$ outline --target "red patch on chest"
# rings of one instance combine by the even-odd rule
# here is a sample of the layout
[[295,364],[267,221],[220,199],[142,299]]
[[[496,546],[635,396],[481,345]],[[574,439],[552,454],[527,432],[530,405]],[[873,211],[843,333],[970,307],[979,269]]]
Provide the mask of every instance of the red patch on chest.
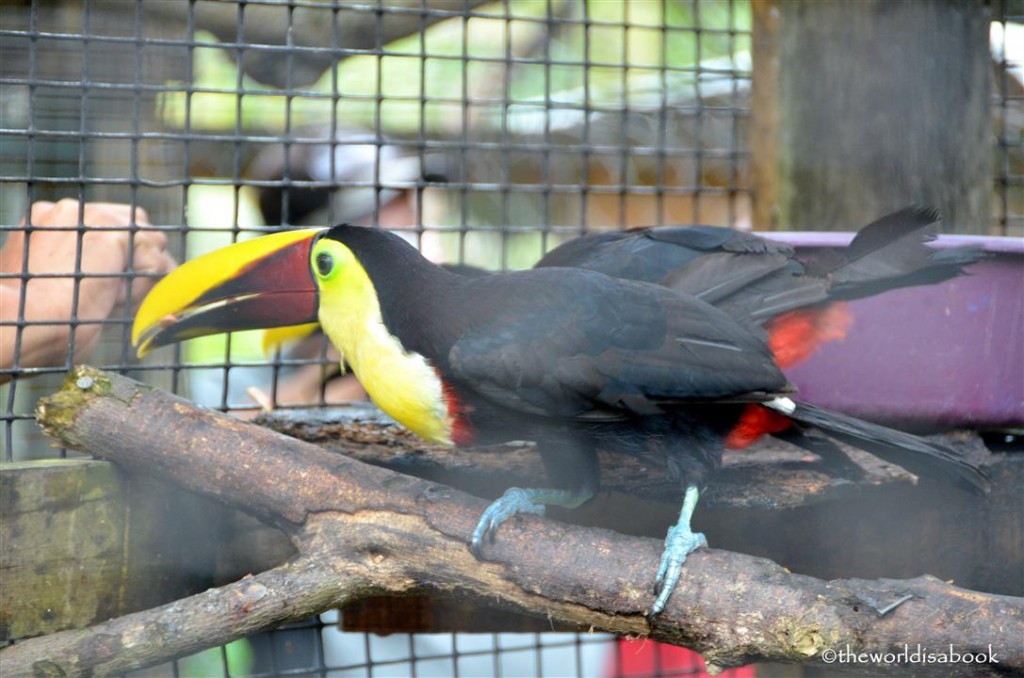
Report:
[[470,446],[476,438],[476,432],[467,416],[474,408],[464,402],[452,385],[446,381],[438,370],[438,376],[441,382],[443,396],[446,402],[448,418],[451,424],[450,435],[451,441],[457,446]]

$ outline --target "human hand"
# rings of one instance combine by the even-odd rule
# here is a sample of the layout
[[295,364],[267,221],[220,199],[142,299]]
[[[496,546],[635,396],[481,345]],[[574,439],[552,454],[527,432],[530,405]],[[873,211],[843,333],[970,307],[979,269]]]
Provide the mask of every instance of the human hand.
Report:
[[[29,236],[27,259],[25,255],[25,231],[13,231],[0,251],[0,269],[5,273],[20,273],[29,275],[27,282],[14,278],[0,278],[1,314],[4,322],[17,322],[23,294],[25,328],[21,335],[20,367],[59,365],[66,361],[71,335],[73,314],[79,324],[73,330],[74,361],[80,360],[94,348],[105,320],[130,298],[133,306],[139,303],[158,277],[173,269],[176,263],[166,251],[166,237],[161,231],[137,230],[133,238],[128,228],[132,222],[132,210],[129,205],[108,203],[86,203],[81,210],[81,221],[88,228],[81,238],[80,271],[84,276],[78,286],[77,309],[74,308],[76,259],[79,255],[79,232],[73,229],[79,225],[80,209],[78,200],[66,199],[56,203],[36,202],[31,207],[31,222],[34,227],[71,227],[67,230],[32,230]],[[13,368],[16,326],[0,325],[0,367]],[[150,226],[148,216],[143,208],[135,208],[135,225]]]

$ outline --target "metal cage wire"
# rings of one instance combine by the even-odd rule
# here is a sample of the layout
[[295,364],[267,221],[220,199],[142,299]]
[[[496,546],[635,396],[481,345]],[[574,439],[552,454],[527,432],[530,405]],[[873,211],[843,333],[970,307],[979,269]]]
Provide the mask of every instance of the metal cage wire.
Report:
[[[524,267],[561,238],[595,228],[707,219],[737,224],[746,196],[743,132],[749,75],[749,17],[742,4],[713,2],[714,22],[700,3],[683,3],[677,25],[596,17],[587,3],[550,3],[535,17],[515,5],[450,2],[379,6],[293,2],[167,3],[178,10],[148,10],[141,3],[93,2],[62,4],[59,12],[43,2],[5,10],[3,159],[4,229],[15,229],[30,203],[46,199],[111,200],[148,208],[152,222],[172,239],[172,252],[180,259],[210,245],[191,246],[193,239],[219,237],[221,244],[269,228],[251,217],[253,192],[278,190],[282,219],[267,224],[285,224],[302,193],[340,188],[371,194],[372,207],[355,216],[379,226],[382,202],[397,191],[410,194],[414,209],[407,223],[388,226],[409,233],[422,247],[424,238],[444,238],[437,257],[495,268]],[[105,368],[134,372],[169,372],[177,390],[183,372],[222,369],[225,394],[213,404],[227,410],[257,407],[229,396],[230,376],[251,368],[228,349],[188,361],[178,351],[155,363],[138,364],[127,344],[129,313],[98,320],[69,319],[68,325],[97,324],[113,327],[98,362]],[[256,32],[249,17],[260,10],[278,12],[286,21],[280,39],[316,22],[331,25],[326,45],[274,44]],[[371,18],[372,45],[356,49],[341,46],[340,15]],[[31,422],[31,415],[14,405],[24,381],[10,386],[4,416],[8,456],[12,451],[13,430]],[[661,38],[651,66],[635,67],[626,60],[633,34]],[[399,76],[419,72],[417,92],[388,92],[389,60],[405,61]],[[412,47],[385,43],[388,18],[414,19]],[[3,371],[10,376],[61,374],[72,364],[74,333],[63,365],[36,367],[17,364]],[[341,67],[357,59],[374,61],[355,76],[377,83],[359,92],[347,92]],[[328,59],[318,83],[293,83],[300,59]],[[460,80],[436,94],[427,87],[431,69],[453,65]],[[246,65],[249,58],[275,61],[274,85],[255,80]],[[395,178],[386,171],[392,155],[419,162],[423,172]],[[500,70],[499,85],[477,93],[475,68]],[[470,36],[481,23],[503,44],[489,53]],[[357,176],[339,165],[372,147],[368,170]],[[354,216],[330,199],[321,224]],[[314,177],[302,163],[313,153],[330,166]],[[276,174],[268,174],[260,155],[284,155]],[[686,80],[685,95],[670,100],[668,79]],[[454,25],[458,36],[437,42],[428,31]],[[677,65],[667,52],[686,48],[692,63]],[[309,359],[272,361],[275,370],[309,363]],[[539,78],[544,85],[520,96],[521,82]],[[354,134],[342,124],[360,116],[361,132]],[[606,42],[618,39],[618,61],[607,54]],[[3,271],[4,278],[25,278],[26,263],[18,271]],[[222,34],[225,17],[237,26],[231,36]],[[18,334],[35,324],[18,315]],[[388,113],[391,105],[412,105],[398,116]],[[203,192],[220,194],[215,201],[191,198]],[[77,284],[92,275],[69,269]],[[655,4],[664,17],[676,3]],[[427,171],[431,160],[443,163],[442,171]],[[107,277],[135,277],[131,270]],[[26,223],[24,229],[53,228]]]
[[[0,285],[52,278],[72,281],[71,317],[57,321],[30,319],[22,302],[13,321],[3,322],[16,333],[13,359],[0,373],[9,383],[0,388],[3,461],[55,455],[35,428],[32,409],[39,396],[52,392],[75,358],[76,329],[99,324],[104,336],[90,361],[105,369],[123,372],[226,411],[256,411],[264,404],[293,407],[323,406],[333,402],[323,379],[333,367],[324,342],[305,354],[261,355],[252,337],[221,339],[162,351],[140,363],[130,347],[131,306],[100,320],[78,317],[83,283],[92,280],[131,281],[145,272],[84,273],[84,206],[73,224],[32,224],[27,207],[40,200],[116,201],[145,208],[178,259],[278,227],[349,220],[399,230],[435,260],[494,268],[523,268],[561,240],[592,229],[681,222],[746,225],[750,210],[746,141],[750,84],[750,7],[741,0],[632,3],[436,0],[366,3],[252,0],[195,0],[155,3],[84,0],[52,3],[36,0],[0,7],[0,219],[5,237],[54,230],[76,238],[76,255],[53,273],[30,273],[28,244],[0,274]],[[433,644],[414,635],[386,645],[368,635],[342,634],[328,616],[267,634],[253,651],[252,675],[586,675],[615,672],[615,643],[609,636],[488,634],[476,639],[450,633]],[[1024,105],[1008,52],[1008,26],[1021,24],[1004,3],[996,6],[997,121],[994,232],[1024,233],[1021,169],[1012,162],[1024,143],[1006,124]],[[61,326],[68,343],[61,364],[34,366],[20,361],[29,330]],[[288,382],[305,368],[319,371],[318,388],[299,399],[283,400]],[[225,676],[236,670],[228,650],[222,649],[214,662]],[[136,238],[141,226],[133,221],[121,229]]]

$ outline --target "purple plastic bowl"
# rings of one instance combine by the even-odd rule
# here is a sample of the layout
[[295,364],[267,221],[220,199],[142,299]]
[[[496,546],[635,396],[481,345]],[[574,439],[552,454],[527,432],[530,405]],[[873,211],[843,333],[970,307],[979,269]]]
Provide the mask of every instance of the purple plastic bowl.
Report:
[[[959,428],[1000,429],[1024,427],[1024,239],[941,235],[933,246],[941,248],[978,244],[991,255],[968,269],[968,275],[936,285],[897,290],[849,303],[854,322],[845,340],[826,344],[805,362],[787,371],[803,400],[874,421],[922,430]],[[846,247],[853,234],[805,232],[764,234],[796,247],[801,256],[812,257],[823,249]]]

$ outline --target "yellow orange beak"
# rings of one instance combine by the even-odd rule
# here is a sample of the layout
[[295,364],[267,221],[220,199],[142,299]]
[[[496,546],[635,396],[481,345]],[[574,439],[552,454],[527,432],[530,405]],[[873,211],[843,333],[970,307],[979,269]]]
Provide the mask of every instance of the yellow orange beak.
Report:
[[317,322],[319,296],[310,265],[310,249],[321,229],[282,232],[233,244],[186,262],[158,283],[144,299],[135,318],[132,331],[132,341],[140,357],[155,348],[191,338],[231,331],[284,327]]

